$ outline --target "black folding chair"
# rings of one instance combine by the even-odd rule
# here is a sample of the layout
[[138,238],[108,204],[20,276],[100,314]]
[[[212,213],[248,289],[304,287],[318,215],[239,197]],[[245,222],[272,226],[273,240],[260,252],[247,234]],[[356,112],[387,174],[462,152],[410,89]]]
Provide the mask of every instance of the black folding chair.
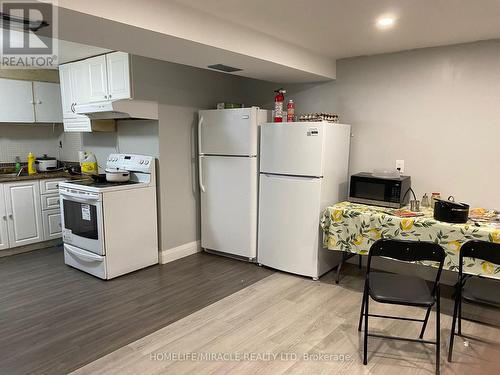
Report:
[[[483,241],[471,240],[462,245],[460,252],[460,257],[458,281],[456,285],[454,310],[453,317],[448,357],[448,361],[452,362],[453,344],[455,335],[462,336],[461,322],[462,318],[462,301],[491,307],[500,308],[500,298],[499,281],[479,276],[463,274],[463,262],[464,258],[472,258],[500,265],[500,244]],[[458,331],[456,334],[456,327],[458,317]]]
[[[442,247],[435,243],[427,242],[382,239],[375,242],[371,247],[368,255],[368,259],[364,291],[360,315],[358,330],[361,331],[364,316],[364,365],[367,365],[367,355],[368,337],[374,337],[424,343],[436,345],[436,374],[439,374],[440,358],[440,291],[439,282],[445,258],[445,253]],[[435,281],[431,291],[429,289],[425,280],[420,277],[377,272],[371,272],[371,261],[374,256],[384,257],[406,262],[425,261],[439,262]],[[419,322],[423,323],[419,339],[383,335],[368,332],[368,317],[385,318]],[[369,314],[369,297],[380,303],[419,307],[427,308],[425,319],[416,319],[396,316]],[[423,340],[423,337],[431,310],[436,304],[436,341]]]

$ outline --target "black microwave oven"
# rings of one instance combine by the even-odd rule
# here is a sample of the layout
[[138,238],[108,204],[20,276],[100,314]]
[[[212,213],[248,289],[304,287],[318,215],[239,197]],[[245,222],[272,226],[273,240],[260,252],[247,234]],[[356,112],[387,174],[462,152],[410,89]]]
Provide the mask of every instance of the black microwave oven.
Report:
[[400,208],[408,204],[410,196],[409,191],[411,187],[411,180],[410,176],[390,177],[377,177],[370,173],[363,172],[351,176],[350,180],[349,199],[350,202],[394,208]]

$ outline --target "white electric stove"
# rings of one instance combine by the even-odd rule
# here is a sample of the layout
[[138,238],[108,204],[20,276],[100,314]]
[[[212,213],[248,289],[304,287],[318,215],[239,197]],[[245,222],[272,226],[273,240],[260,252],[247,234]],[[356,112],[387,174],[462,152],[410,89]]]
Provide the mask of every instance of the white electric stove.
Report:
[[113,154],[108,157],[106,168],[114,169],[118,168],[130,171],[130,181],[121,183],[97,182],[90,180],[81,180],[62,182],[59,187],[61,203],[62,227],[64,247],[64,258],[66,264],[103,279],[109,279],[158,263],[158,237],[155,159],[151,156],[127,154]]

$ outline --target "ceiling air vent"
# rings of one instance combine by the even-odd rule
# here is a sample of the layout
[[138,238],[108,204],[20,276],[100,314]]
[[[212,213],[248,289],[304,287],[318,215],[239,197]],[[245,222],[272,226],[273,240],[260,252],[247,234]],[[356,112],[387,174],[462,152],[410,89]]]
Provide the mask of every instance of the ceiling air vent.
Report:
[[229,73],[239,71],[243,70],[242,69],[229,66],[222,64],[217,64],[213,65],[209,65],[208,68],[212,69]]

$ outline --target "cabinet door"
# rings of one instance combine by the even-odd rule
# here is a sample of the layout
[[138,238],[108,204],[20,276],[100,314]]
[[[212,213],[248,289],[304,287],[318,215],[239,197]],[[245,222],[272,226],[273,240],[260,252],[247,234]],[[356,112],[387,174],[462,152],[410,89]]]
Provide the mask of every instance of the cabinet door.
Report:
[[106,58],[103,54],[102,56],[98,56],[85,60],[87,64],[87,68],[89,72],[89,102],[95,102],[104,101],[108,99],[108,93],[106,63]]
[[43,237],[39,186],[39,181],[28,181],[23,182],[4,184],[4,191],[7,215],[8,231],[10,247],[15,247],[43,241]]
[[55,83],[41,82],[33,82],[33,91],[35,106],[35,118],[36,122],[56,122],[61,123],[63,120],[62,112],[61,95],[59,84]]
[[35,122],[33,101],[32,82],[28,81],[5,79],[0,79],[0,122],[34,123]]
[[108,82],[108,87],[109,99],[126,99],[131,98],[131,94],[129,54],[122,52],[114,52],[106,55]]
[[90,79],[88,65],[87,60],[80,61],[70,64],[71,85],[71,89],[73,100],[75,104],[84,104],[90,102],[90,90],[89,83]]
[[3,188],[4,187],[0,186],[0,250],[1,250],[9,248],[8,234],[7,223],[7,215],[6,211],[4,195]]
[[62,113],[64,118],[69,118],[74,116],[72,109],[74,102],[74,98],[72,90],[71,72],[71,68],[72,64],[65,64],[59,66],[60,90],[61,97]]
[[44,211],[42,215],[43,219],[44,239],[45,241],[60,238],[62,237],[62,233],[61,214],[59,208],[54,210]]

